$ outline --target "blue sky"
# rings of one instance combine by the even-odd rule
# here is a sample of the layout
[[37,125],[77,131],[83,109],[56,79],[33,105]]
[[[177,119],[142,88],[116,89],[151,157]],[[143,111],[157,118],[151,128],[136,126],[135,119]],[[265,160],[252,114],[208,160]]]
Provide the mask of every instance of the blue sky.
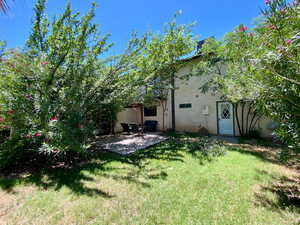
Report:
[[[176,11],[182,10],[182,15],[178,18],[178,23],[186,23],[197,22],[193,30],[194,34],[200,36],[200,40],[210,36],[221,38],[226,32],[230,31],[236,26],[242,23],[250,27],[253,25],[253,19],[260,14],[260,8],[264,6],[264,0],[171,0],[74,0],[70,0],[73,9],[82,13],[86,12],[93,1],[97,2],[98,6],[94,23],[95,22],[101,25],[100,28],[102,33],[111,33],[110,41],[116,45],[111,49],[110,54],[118,54],[124,49],[132,31],[136,31],[142,33],[149,29],[153,31],[158,31],[163,29],[163,25],[168,21]],[[11,6],[8,15],[0,14],[0,40],[5,40],[9,47],[23,47],[26,40],[29,34],[33,15],[33,7],[36,0],[8,0]],[[68,0],[48,0],[47,7],[47,12],[50,18],[57,14],[61,13]]]

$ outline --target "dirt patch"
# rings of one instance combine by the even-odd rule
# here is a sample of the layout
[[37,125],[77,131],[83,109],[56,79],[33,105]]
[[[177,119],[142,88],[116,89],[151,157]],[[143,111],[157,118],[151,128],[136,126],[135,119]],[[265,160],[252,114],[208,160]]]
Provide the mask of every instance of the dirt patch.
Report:
[[16,197],[15,195],[4,192],[0,192],[0,225],[2,225],[7,224],[6,217],[6,216],[9,212],[10,211],[15,207],[16,203]]
[[9,224],[9,220],[12,213],[16,211],[21,207],[22,207],[22,202],[21,198],[37,190],[37,188],[32,186],[28,186],[20,188],[16,188],[12,191],[6,191],[0,190],[0,225],[5,225]]

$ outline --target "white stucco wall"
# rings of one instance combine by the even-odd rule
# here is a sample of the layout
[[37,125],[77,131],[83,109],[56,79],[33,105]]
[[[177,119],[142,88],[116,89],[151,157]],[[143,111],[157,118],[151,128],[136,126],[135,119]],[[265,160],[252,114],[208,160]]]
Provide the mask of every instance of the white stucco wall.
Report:
[[141,117],[140,110],[139,108],[125,108],[122,112],[118,113],[117,119],[118,123],[117,121],[115,128],[115,132],[120,132],[122,131],[122,127],[121,127],[120,123],[132,123],[139,124],[140,122]]
[[[205,127],[210,134],[218,134],[217,105],[217,101],[221,100],[219,96],[216,96],[210,93],[203,94],[200,89],[199,89],[209,77],[210,75],[194,76],[187,80],[178,79],[191,71],[192,65],[191,64],[181,69],[176,73],[175,86],[175,112],[176,130],[179,131],[198,132],[201,126]],[[117,131],[121,131],[120,122],[131,123],[140,123],[140,109],[126,109],[118,115],[118,122],[116,128]],[[266,127],[270,124],[270,120],[266,118],[262,118],[257,124],[256,128],[260,130],[262,136],[267,137],[271,136],[272,131]],[[171,97],[169,93],[167,104],[167,108],[165,114],[165,129],[171,128],[172,121],[171,108]],[[144,120],[158,120],[158,129],[162,131],[163,115],[163,111],[161,106],[157,106],[157,117],[144,117]],[[192,108],[179,108],[179,104],[188,104],[188,103],[192,104]],[[235,133],[238,137],[239,133],[237,123],[235,121]],[[208,113],[205,115],[203,111],[205,107],[208,107]],[[239,109],[239,114],[241,114],[241,109]],[[198,61],[195,59],[194,63]]]
[[[157,105],[157,116],[144,116],[144,121],[149,120],[154,120],[158,121],[158,125],[157,129],[159,130],[163,130],[163,109],[161,105]],[[164,122],[165,124],[165,130],[169,127],[168,124],[169,111],[169,107],[166,107],[165,114]]]
[[[208,75],[196,76],[191,77],[189,80],[184,80],[178,79],[188,73],[190,73],[192,67],[191,65],[180,69],[176,75],[177,79],[175,81],[175,110],[176,126],[176,130],[181,131],[197,132],[201,127],[205,127],[212,134],[217,134],[216,106],[216,102],[219,98],[209,93],[205,94],[201,92],[200,87],[205,83],[208,78]],[[192,104],[192,108],[180,108],[179,105],[188,103]],[[205,107],[208,107],[208,112],[206,115],[204,112]]]

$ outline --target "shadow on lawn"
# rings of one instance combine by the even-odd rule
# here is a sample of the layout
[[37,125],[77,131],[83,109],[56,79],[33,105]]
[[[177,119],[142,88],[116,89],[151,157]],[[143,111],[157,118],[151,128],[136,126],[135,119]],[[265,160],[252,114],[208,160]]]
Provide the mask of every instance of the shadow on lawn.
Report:
[[233,151],[239,152],[240,153],[254,156],[259,159],[263,161],[270,162],[276,164],[283,164],[279,161],[278,157],[277,152],[278,154],[278,149],[276,148],[263,145],[253,144],[232,144],[228,145],[228,150]]
[[[72,168],[57,168],[53,169],[49,168],[45,168],[38,172],[30,173],[26,172],[25,175],[0,177],[0,188],[10,193],[14,193],[15,192],[14,188],[20,184],[32,184],[44,190],[50,189],[59,190],[63,187],[67,187],[74,193],[78,195],[85,195],[90,196],[99,195],[106,198],[115,197],[108,193],[97,188],[88,187],[84,182],[96,182],[95,176],[99,175],[99,177],[108,178],[115,180],[126,181],[129,183],[134,183],[145,188],[151,187],[148,183],[140,180],[140,178],[153,179],[165,179],[167,175],[162,169],[158,167],[148,168],[145,163],[134,161],[134,165],[131,160],[109,153],[103,153],[101,157],[93,159],[91,162],[82,162],[81,165],[77,165]],[[115,167],[108,164],[113,161],[118,161],[124,163],[132,164],[135,167]]]
[[38,172],[33,172],[31,173],[27,172],[23,175],[10,176],[0,178],[0,187],[7,192],[14,193],[14,187],[20,184],[33,184],[41,189],[46,190],[52,188],[55,190],[58,190],[64,186],[68,187],[71,191],[77,194],[82,194],[90,196],[95,195],[100,195],[108,198],[112,197],[107,193],[95,188],[91,188],[84,186],[83,181],[91,181],[95,180],[91,177],[82,173],[84,170],[91,171],[93,170],[93,164],[89,165],[90,170],[86,166],[79,168],[69,168],[50,169],[45,168]]
[[[25,184],[34,185],[44,190],[51,189],[58,190],[63,187],[67,187],[74,193],[80,195],[86,195],[90,196],[99,195],[108,198],[115,197],[100,189],[88,187],[84,182],[91,182],[95,181],[94,175],[101,177],[132,183],[147,188],[152,187],[149,183],[150,180],[159,179],[166,179],[168,175],[165,167],[160,167],[151,163],[151,160],[160,160],[184,162],[184,152],[197,157],[196,150],[192,149],[186,148],[186,141],[182,141],[183,136],[171,136],[169,140],[148,149],[142,150],[128,156],[122,156],[112,153],[100,151],[88,162],[82,162],[73,167],[49,168],[42,168],[37,172],[27,172],[22,175],[14,175],[10,174],[6,176],[0,174],[0,189],[4,190],[7,192],[14,193],[14,188],[21,184]],[[115,164],[118,166],[113,166],[112,162],[118,162],[121,164]]]
[[[296,210],[299,214],[300,210],[300,183],[299,176],[288,177],[286,176],[278,176],[278,174],[272,174],[267,171],[263,170],[258,170],[258,173],[263,174],[271,178],[272,182],[270,185],[262,186],[260,192],[255,194],[256,200],[256,204],[263,206],[272,210],[283,210],[281,209]],[[275,196],[275,198],[269,197],[271,196],[267,194],[272,192]]]
[[[267,185],[261,187],[259,192],[255,194],[256,202],[257,205],[261,205],[272,210],[280,210],[290,208],[294,209],[300,212],[300,178],[299,174],[292,174],[288,177],[289,176],[283,176],[279,174],[272,173],[268,171],[264,170],[257,170],[257,179],[260,180],[268,178],[271,182]],[[259,159],[263,161],[269,162],[275,164],[284,165],[279,161],[277,151],[278,153],[278,148],[275,146],[270,146],[265,144],[261,145],[238,144],[240,145],[233,144],[228,147],[230,151],[235,151],[240,153],[254,156]],[[275,199],[270,197],[267,193],[272,193],[275,195]]]

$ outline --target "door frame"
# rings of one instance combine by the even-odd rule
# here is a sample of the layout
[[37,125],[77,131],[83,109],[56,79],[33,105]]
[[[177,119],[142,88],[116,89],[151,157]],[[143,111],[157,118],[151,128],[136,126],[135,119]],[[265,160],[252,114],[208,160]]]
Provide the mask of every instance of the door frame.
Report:
[[[232,102],[228,101],[223,101],[219,100],[221,101],[216,101],[216,111],[217,127],[217,135],[220,135],[219,128],[219,103],[223,103],[226,102],[231,104],[232,105],[233,117],[232,121],[233,125],[233,134],[234,138],[236,136],[235,127],[235,106]],[[230,135],[221,135],[224,136],[232,136]]]

